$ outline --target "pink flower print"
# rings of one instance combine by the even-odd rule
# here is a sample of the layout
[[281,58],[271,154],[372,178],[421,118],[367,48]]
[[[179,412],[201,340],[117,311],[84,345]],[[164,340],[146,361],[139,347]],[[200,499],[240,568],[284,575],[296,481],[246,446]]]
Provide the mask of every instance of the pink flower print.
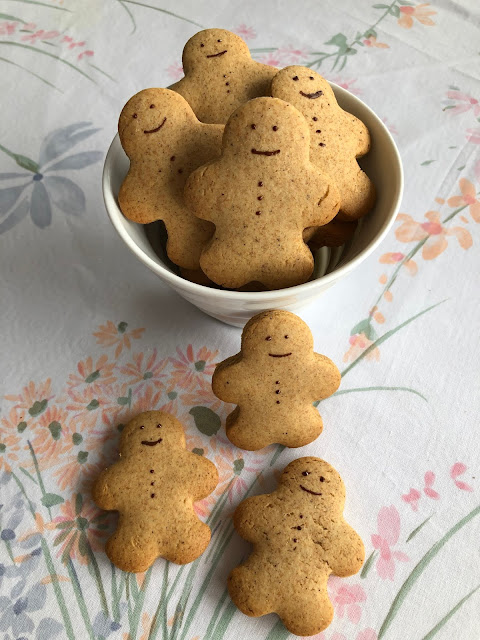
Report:
[[450,476],[454,481],[455,485],[460,489],[466,491],[473,492],[473,487],[462,481],[457,479],[457,477],[462,475],[466,472],[467,468],[465,464],[458,462],[451,467],[450,472]]
[[423,490],[425,494],[430,498],[436,500],[440,498],[440,495],[432,488],[435,481],[435,474],[431,471],[427,471],[424,476],[425,486]]
[[81,60],[84,56],[91,57],[95,54],[94,53],[92,50],[85,50],[78,55],[78,59]]
[[372,543],[375,549],[379,550],[379,555],[376,564],[376,569],[380,578],[385,579],[394,580],[395,572],[395,561],[406,562],[410,560],[404,553],[397,551],[392,551],[392,547],[396,545],[398,541],[400,532],[400,517],[396,508],[393,505],[389,507],[382,507],[379,512],[377,519],[377,523],[378,533],[371,536]]
[[451,90],[447,92],[447,98],[453,100],[457,103],[454,108],[450,110],[451,114],[454,115],[466,112],[472,110],[475,117],[480,116],[480,105],[478,100],[469,95],[464,93],[457,90]]
[[275,67],[279,67],[281,64],[280,57],[278,54],[278,50],[277,52],[269,53],[261,58],[260,57],[260,62],[267,65]]
[[357,635],[356,640],[378,640],[378,637],[376,632],[371,628],[366,628]]
[[362,95],[362,90],[354,85],[358,81],[355,78],[351,79],[343,79],[339,77],[329,78],[329,80],[350,92],[356,95]]
[[10,35],[14,34],[18,23],[16,22],[4,22],[0,24],[0,35]]
[[366,595],[364,589],[359,585],[340,584],[340,585],[333,598],[332,601],[335,606],[335,611],[338,616],[342,617],[346,614],[348,618],[352,623],[357,624],[360,620],[362,613],[362,607],[357,603],[362,603],[366,601]]
[[73,42],[73,38],[69,36],[64,36],[61,42],[64,43],[71,43]]
[[241,37],[246,40],[255,39],[257,34],[254,28],[250,26],[248,26],[242,23],[236,28],[232,31]]
[[36,28],[36,24],[32,23],[28,23],[23,25],[23,30],[28,31],[34,31]]
[[298,64],[302,60],[306,59],[309,54],[304,50],[294,48],[291,46],[285,46],[287,47],[282,47],[277,50],[277,55],[284,63],[291,64]]
[[33,43],[37,42],[39,40],[47,40],[55,38],[61,34],[57,31],[49,31],[39,30],[31,34],[22,37],[22,41],[25,41]]
[[174,366],[169,380],[168,389],[173,390],[179,387],[184,390],[191,391],[197,387],[200,379],[206,378],[210,379],[213,374],[215,368],[218,351],[211,351],[205,347],[201,347],[198,351],[194,352],[193,347],[190,343],[184,352],[177,346],[177,358],[170,358],[170,362]]
[[466,134],[467,132],[467,141],[475,144],[480,144],[480,128],[476,129],[467,129]]
[[[403,261],[405,257],[405,253],[397,252],[383,254],[379,259],[379,262],[383,264],[394,264]],[[407,260],[401,265],[406,268],[411,275],[415,275],[418,271],[418,267],[415,261],[411,260]]]
[[418,502],[421,497],[421,493],[417,490],[411,487],[409,493],[402,495],[402,500],[407,503],[411,505],[413,511],[418,511]]
[[167,69],[167,73],[170,78],[175,81],[180,80],[183,75],[183,68],[181,64],[179,63],[172,63]]
[[369,38],[363,40],[363,44],[368,47],[383,48],[389,48],[388,44],[377,41],[376,37],[371,35]]

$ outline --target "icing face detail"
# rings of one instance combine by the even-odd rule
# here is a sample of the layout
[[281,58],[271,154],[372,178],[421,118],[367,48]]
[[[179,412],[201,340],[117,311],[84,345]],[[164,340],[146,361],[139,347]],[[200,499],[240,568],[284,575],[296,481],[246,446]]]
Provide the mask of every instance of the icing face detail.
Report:
[[228,50],[224,50],[215,54],[211,54],[206,56],[208,58],[213,58],[221,56],[228,52],[226,51]]
[[[158,132],[164,125],[167,119],[165,116],[164,118],[160,125],[157,127],[153,129],[148,130],[144,130],[144,134],[149,134]],[[152,108],[151,106],[150,108]]]
[[141,441],[142,446],[143,445],[150,446],[154,446],[162,442],[163,439],[161,438],[157,439],[159,440],[153,441],[149,441],[145,440]]
[[251,151],[252,154],[268,156],[272,156],[276,155],[280,153],[280,149],[279,149],[272,151],[261,151],[254,148],[252,148]]
[[307,93],[302,91],[298,92],[301,93],[299,94],[309,99],[316,99],[322,96],[323,95],[323,91],[322,90],[318,90],[317,92],[311,93]]

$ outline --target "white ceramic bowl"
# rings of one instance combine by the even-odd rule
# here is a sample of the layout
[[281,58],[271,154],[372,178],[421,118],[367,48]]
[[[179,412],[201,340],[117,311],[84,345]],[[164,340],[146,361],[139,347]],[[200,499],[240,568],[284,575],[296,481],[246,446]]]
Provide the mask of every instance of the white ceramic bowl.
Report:
[[174,273],[169,265],[153,250],[143,226],[132,222],[124,217],[118,205],[117,197],[120,186],[128,170],[129,161],[122,148],[118,136],[114,138],[106,157],[103,174],[103,193],[107,212],[116,230],[129,249],[149,268],[180,295],[206,313],[224,322],[241,328],[249,318],[262,311],[275,308],[294,311],[310,303],[332,285],[354,269],[371,254],[384,238],[392,225],[399,208],[403,191],[403,173],[401,161],[396,145],[386,127],[374,112],[358,98],[343,88],[331,83],[332,88],[341,107],[361,119],[369,129],[372,142],[371,151],[359,162],[374,183],[377,193],[377,200],[374,208],[362,221],[359,231],[351,245],[345,250],[337,266],[332,272],[304,284],[285,289],[265,292],[240,292],[220,290],[199,285],[186,280]]

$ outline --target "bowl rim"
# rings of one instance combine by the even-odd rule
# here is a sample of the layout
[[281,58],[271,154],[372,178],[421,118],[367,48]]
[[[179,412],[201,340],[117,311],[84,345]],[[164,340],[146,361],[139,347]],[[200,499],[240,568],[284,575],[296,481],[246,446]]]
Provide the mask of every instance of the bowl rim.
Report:
[[165,280],[175,288],[197,295],[207,295],[212,298],[237,300],[238,301],[264,302],[275,301],[279,295],[305,294],[319,286],[325,288],[361,264],[379,245],[388,233],[394,222],[402,199],[404,187],[404,176],[401,158],[394,139],[385,124],[371,108],[359,98],[347,90],[333,82],[329,82],[336,95],[342,96],[346,95],[355,102],[363,106],[382,131],[390,145],[398,178],[398,184],[397,191],[393,198],[390,216],[384,220],[382,227],[372,241],[350,261],[328,274],[305,283],[283,289],[255,292],[242,292],[210,287],[192,282],[174,273],[148,256],[136,243],[123,225],[121,220],[125,218],[116,200],[116,196],[109,187],[111,170],[113,165],[113,159],[114,147],[120,144],[118,132],[114,137],[106,155],[102,176],[102,189],[105,207],[110,220],[117,233],[134,255],[158,276]]

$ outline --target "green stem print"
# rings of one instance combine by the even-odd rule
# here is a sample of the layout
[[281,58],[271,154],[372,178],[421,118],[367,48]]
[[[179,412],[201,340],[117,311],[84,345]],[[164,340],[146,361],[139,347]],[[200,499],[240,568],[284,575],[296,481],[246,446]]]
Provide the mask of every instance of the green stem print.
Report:
[[41,76],[35,73],[29,69],[17,63],[0,56],[0,61],[5,63],[16,67],[21,69],[31,75],[35,77],[48,86],[52,87],[52,88],[61,93],[64,93],[58,87]]
[[24,4],[35,5],[45,7],[52,9],[71,13],[69,9],[62,7],[49,4],[35,0],[12,0],[10,1]]
[[435,514],[432,514],[428,517],[419,525],[409,534],[406,540],[406,542],[408,542],[414,538],[423,528],[429,521],[433,516]]
[[69,557],[66,564],[78,607],[82,616],[88,636],[91,640],[95,640],[95,636],[85,602],[76,570],[70,557]]
[[[75,640],[75,635],[62,590],[58,580],[53,560],[47,544],[42,534],[40,541],[43,555],[54,591],[57,602],[64,624],[66,633],[68,640]],[[16,474],[12,470],[12,476],[27,502],[28,507],[33,519],[35,520],[35,510],[32,503],[29,498],[23,484]]]
[[117,0],[118,4],[120,4],[128,14],[131,22],[133,26],[131,33],[132,35],[136,29],[136,24],[135,19],[133,14],[130,10],[126,5],[134,5],[149,9],[154,10],[194,25],[203,29],[203,25],[186,17],[180,15],[165,9],[134,0]]
[[424,400],[428,402],[427,398],[417,391],[411,388],[407,387],[396,386],[392,387],[376,386],[371,386],[373,387],[354,388],[338,390],[332,397],[350,393],[362,392],[377,391],[403,391],[415,394]]
[[430,632],[425,635],[422,640],[431,640],[443,627],[463,605],[471,596],[475,594],[480,587],[479,585],[471,591],[458,602],[437,624],[432,628]]
[[40,168],[38,164],[29,158],[23,155],[14,153],[2,145],[0,143],[0,150],[13,159],[16,163],[20,167],[35,174],[39,172]]
[[418,579],[424,572],[430,563],[441,550],[446,543],[459,531],[474,518],[480,513],[480,504],[457,523],[436,543],[435,543],[416,565],[401,587],[394,599],[390,608],[381,626],[378,636],[378,640],[382,639],[398,613],[409,593]]

